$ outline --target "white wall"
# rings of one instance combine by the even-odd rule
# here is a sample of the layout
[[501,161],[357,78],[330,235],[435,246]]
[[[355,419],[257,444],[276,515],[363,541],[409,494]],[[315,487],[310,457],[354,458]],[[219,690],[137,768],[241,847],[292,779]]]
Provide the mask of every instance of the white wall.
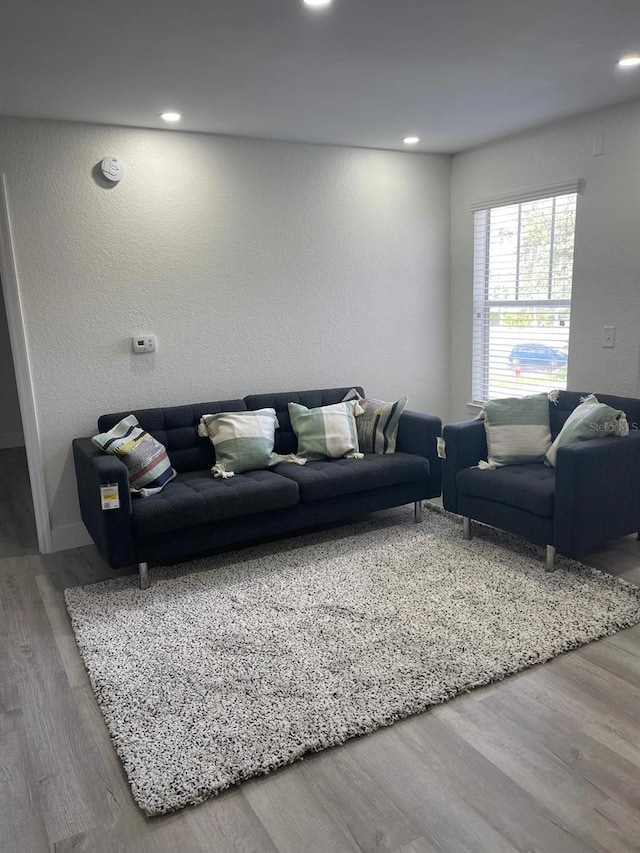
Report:
[[[615,108],[599,111],[557,123],[455,156],[452,163],[451,220],[451,420],[468,418],[467,402],[471,399],[473,219],[470,204],[507,193],[581,177],[586,182],[585,192],[578,197],[568,380],[568,388],[587,392],[598,391],[634,396],[639,394],[640,332],[640,100]],[[616,348],[602,349],[602,325],[616,326]],[[593,156],[593,137],[604,133],[604,155]]]
[[3,290],[0,283],[0,449],[24,445],[24,441],[16,383],[4,301]]
[[[19,281],[24,308],[54,547],[69,547],[87,540],[79,519],[70,446],[73,436],[92,434],[99,413],[137,407],[180,404],[261,392],[359,383],[383,399],[409,394],[411,408],[445,415],[448,398],[449,157],[292,144],[182,133],[6,119],[0,123],[0,172],[6,173]],[[127,168],[123,182],[110,188],[96,176],[96,166],[106,155],[120,157]],[[158,346],[156,354],[133,356],[129,348],[132,334],[156,333]]]

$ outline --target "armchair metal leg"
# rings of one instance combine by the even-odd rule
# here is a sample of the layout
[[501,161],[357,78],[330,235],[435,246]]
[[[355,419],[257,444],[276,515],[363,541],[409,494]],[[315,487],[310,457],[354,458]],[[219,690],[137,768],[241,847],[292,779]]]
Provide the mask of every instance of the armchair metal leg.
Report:
[[414,501],[414,522],[419,523],[423,521],[423,506],[422,501]]
[[148,570],[148,566],[147,562],[141,562],[138,564],[139,576],[139,581],[140,589],[144,590],[148,588],[150,583],[149,580]]
[[463,537],[465,540],[469,540],[472,538],[471,525],[471,521],[469,517],[463,517]]
[[546,545],[546,559],[545,572],[554,572],[556,567],[555,564],[556,548],[551,545]]

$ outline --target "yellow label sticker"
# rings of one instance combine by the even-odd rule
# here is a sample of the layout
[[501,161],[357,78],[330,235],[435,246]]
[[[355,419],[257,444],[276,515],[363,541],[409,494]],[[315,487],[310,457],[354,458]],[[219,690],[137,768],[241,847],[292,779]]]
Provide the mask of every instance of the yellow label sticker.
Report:
[[119,492],[119,488],[117,484],[111,485],[104,485],[100,487],[101,505],[103,510],[116,509],[120,507]]

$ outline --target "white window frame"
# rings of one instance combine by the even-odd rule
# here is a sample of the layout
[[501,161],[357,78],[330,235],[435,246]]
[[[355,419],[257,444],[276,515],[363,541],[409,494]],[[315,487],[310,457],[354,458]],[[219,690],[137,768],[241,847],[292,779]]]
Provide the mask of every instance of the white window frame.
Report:
[[[490,362],[489,353],[491,308],[522,307],[528,300],[500,299],[492,300],[488,298],[488,242],[490,235],[488,224],[491,209],[545,199],[553,199],[555,204],[555,197],[581,193],[584,188],[584,181],[577,179],[557,184],[535,188],[474,203],[471,208],[474,215],[473,294],[473,337],[472,360],[472,402],[481,406],[489,397],[489,370]],[[545,307],[567,309],[571,309],[571,299],[544,300]],[[486,238],[485,246],[479,245],[476,237],[478,221],[476,217],[486,217],[483,228]]]

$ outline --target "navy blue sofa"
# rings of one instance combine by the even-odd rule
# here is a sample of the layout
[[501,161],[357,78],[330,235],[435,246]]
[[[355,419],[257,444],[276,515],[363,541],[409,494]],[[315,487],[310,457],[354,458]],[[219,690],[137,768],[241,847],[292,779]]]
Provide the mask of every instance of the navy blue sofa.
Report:
[[[157,495],[143,499],[130,497],[126,468],[120,460],[97,449],[88,436],[72,440],[80,507],[84,524],[105,560],[114,570],[138,564],[141,587],[148,586],[148,565],[167,564],[252,540],[268,538],[296,530],[343,521],[365,513],[414,502],[417,521],[421,516],[421,500],[441,495],[441,475],[435,440],[441,433],[441,421],[437,417],[404,410],[399,423],[396,454],[366,454],[364,459],[313,460],[302,466],[287,462],[270,469],[246,472],[227,479],[214,479],[210,470],[216,459],[211,440],[198,436],[197,429],[202,414],[274,407],[281,427],[276,430],[275,451],[283,454],[295,452],[297,445],[288,414],[287,402],[296,402],[311,408],[340,402],[352,387],[365,394],[359,385],[340,388],[252,395],[239,399],[199,403],[191,405],[128,411],[102,415],[97,424],[99,433],[112,428],[124,415],[135,414],[141,426],[166,447],[172,464],[179,474]],[[99,486],[118,483],[121,505],[119,509],[102,510]]]
[[[487,446],[483,420],[473,420],[445,425],[443,432],[447,456],[442,468],[444,509],[463,516],[465,538],[471,538],[470,520],[475,520],[510,532],[536,544],[546,546],[546,568],[553,571],[556,552],[566,555],[576,555],[640,530],[640,399],[596,393],[598,400],[626,413],[630,428],[629,437],[608,436],[559,447],[555,468],[539,463],[506,466],[493,470],[481,470],[477,467],[479,460],[487,460]],[[565,421],[584,395],[578,392],[562,391],[556,405],[550,403],[550,423],[552,439],[559,433]]]

